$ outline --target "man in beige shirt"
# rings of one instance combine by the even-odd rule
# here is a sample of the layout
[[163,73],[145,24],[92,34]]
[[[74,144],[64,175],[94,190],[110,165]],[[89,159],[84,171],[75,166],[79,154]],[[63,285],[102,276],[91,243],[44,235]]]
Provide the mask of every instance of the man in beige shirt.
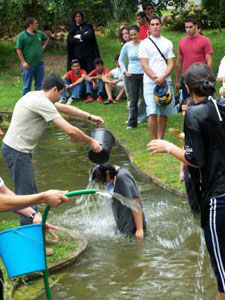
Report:
[[[105,123],[101,117],[90,114],[75,107],[58,103],[60,96],[64,89],[64,84],[61,78],[55,74],[51,74],[43,80],[42,91],[29,92],[18,101],[15,106],[11,122],[7,132],[3,140],[2,149],[3,158],[9,169],[14,182],[15,190],[16,194],[24,195],[37,193],[37,190],[34,175],[32,161],[32,152],[37,145],[40,138],[47,127],[49,121],[51,122],[61,130],[71,137],[74,141],[88,144],[94,152],[101,152],[102,148],[101,144],[92,138],[88,136],[78,128],[72,125],[59,114],[64,113],[71,116],[89,120],[98,123]],[[32,223],[34,218],[41,220],[41,216],[36,212],[38,207],[34,207],[35,210],[29,218],[20,217],[21,225]]]

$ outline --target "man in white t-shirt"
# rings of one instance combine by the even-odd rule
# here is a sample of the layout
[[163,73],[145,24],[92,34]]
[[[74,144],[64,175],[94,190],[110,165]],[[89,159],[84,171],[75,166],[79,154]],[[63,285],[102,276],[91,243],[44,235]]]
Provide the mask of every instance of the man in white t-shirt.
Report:
[[224,56],[221,61],[219,67],[217,78],[218,81],[222,83],[223,83],[223,84],[219,91],[220,94],[223,98],[225,95],[225,56]]
[[[75,141],[89,144],[94,152],[102,152],[102,147],[99,142],[88,136],[75,126],[73,126],[60,115],[60,112],[75,117],[86,119],[98,123],[104,123],[104,121],[101,117],[95,116],[69,105],[60,104],[59,102],[60,96],[64,89],[64,83],[60,77],[54,74],[51,74],[43,80],[41,91],[29,92],[18,101],[15,105],[11,122],[7,132],[3,140],[2,149],[2,156],[8,167],[14,182],[15,193],[21,195],[25,195],[37,193],[37,190],[34,175],[32,161],[32,152],[37,145],[40,138],[47,127],[48,123],[51,122]],[[29,224],[33,221],[29,218],[20,217],[21,225]],[[41,220],[41,216],[39,216],[40,222]],[[34,207],[36,211],[38,208]]]
[[[116,68],[112,70],[108,73],[103,76],[103,80],[105,84],[105,88],[108,99],[103,104],[119,103],[125,92],[125,88],[123,79],[123,75],[118,61],[119,59],[119,54],[117,54],[114,58],[116,64]],[[116,97],[114,101],[113,96]]]
[[[148,38],[142,41],[140,45],[139,52],[139,57],[141,61],[142,67],[144,71],[144,96],[146,104],[146,111],[148,118],[148,122],[151,139],[163,139],[166,127],[167,121],[167,115],[177,114],[177,108],[173,105],[175,105],[174,93],[173,91],[172,80],[170,75],[174,66],[174,59],[173,46],[172,42],[162,36],[161,35],[161,19],[156,16],[152,16],[150,20],[150,28],[151,34],[150,38],[154,41],[154,43]],[[169,86],[172,93],[173,98],[170,104],[166,106],[160,106],[155,102],[153,92],[156,85],[163,87],[167,81],[167,83]],[[161,55],[159,51],[154,44],[155,43],[157,45],[163,55]]]

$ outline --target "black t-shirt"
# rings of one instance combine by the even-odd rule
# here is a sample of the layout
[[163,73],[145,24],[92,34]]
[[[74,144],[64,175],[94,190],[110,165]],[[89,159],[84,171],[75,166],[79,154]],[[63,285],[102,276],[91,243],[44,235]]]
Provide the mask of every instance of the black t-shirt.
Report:
[[185,157],[190,163],[199,168],[197,169],[190,167],[189,169],[193,182],[196,194],[201,207],[203,222],[206,215],[209,200],[211,196],[225,193],[225,99],[216,100],[217,104],[215,105],[212,100],[207,99],[200,103],[193,105],[188,108],[184,127],[185,135],[185,151],[186,149]]
[[[115,198],[113,198],[112,208],[117,227],[119,231],[125,234],[130,235],[134,234],[136,230],[136,227],[134,218],[131,209],[121,204],[120,201]],[[133,177],[128,170],[124,168],[120,168],[117,173],[115,186],[114,191],[116,193],[120,194],[125,197],[130,199],[139,198],[140,200],[140,194],[136,183]],[[145,230],[146,226],[146,223],[145,218],[143,213],[143,227]]]

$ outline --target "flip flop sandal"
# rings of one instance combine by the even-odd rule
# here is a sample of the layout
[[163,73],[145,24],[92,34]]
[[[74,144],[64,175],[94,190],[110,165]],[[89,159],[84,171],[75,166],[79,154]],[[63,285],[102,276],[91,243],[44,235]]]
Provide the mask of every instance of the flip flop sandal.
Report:
[[105,100],[104,105],[105,105],[113,103],[115,101],[112,99],[110,99],[106,101]]

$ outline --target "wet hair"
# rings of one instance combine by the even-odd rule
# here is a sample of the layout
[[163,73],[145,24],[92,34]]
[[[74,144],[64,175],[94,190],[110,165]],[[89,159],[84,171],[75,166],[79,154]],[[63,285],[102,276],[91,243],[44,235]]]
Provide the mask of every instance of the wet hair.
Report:
[[99,165],[98,165],[95,167],[94,167],[92,175],[92,180],[103,183],[103,184],[107,182],[106,180],[107,176],[107,170],[109,173],[109,175],[111,179],[114,179],[117,173],[116,169],[113,165],[106,163],[105,164]]
[[161,25],[161,18],[157,16],[154,15],[150,17],[149,22],[151,25],[151,21],[157,19]]
[[192,24],[197,25],[198,22],[194,17],[188,16],[186,17],[184,22],[187,23],[194,23]]
[[82,18],[82,21],[84,21],[84,13],[80,11],[75,11],[72,16],[72,21],[75,22],[75,16],[78,14],[80,14]]
[[25,22],[25,28],[27,28],[36,21],[36,18],[32,17],[28,17]]
[[152,3],[148,2],[142,4],[142,9],[145,10],[146,10],[147,7],[152,7],[150,8],[154,9],[154,7]]
[[185,83],[188,87],[192,95],[192,93],[200,97],[205,96],[207,97],[213,95],[216,91],[216,79],[210,68],[206,65],[201,63],[195,63],[190,66],[186,72],[184,80],[185,80]]
[[116,61],[120,60],[119,59],[120,54],[116,54],[114,57],[114,60]]
[[80,63],[78,59],[73,59],[71,62],[71,66],[75,63],[81,64]]
[[142,19],[147,18],[147,17],[145,12],[139,12],[138,14],[137,12],[137,17],[141,17]]
[[129,33],[129,24],[125,22],[123,23],[121,23],[118,29],[117,34],[118,38],[121,43],[125,43],[125,42],[122,36],[122,32],[125,28]]
[[65,86],[63,81],[60,76],[57,75],[53,73],[49,74],[48,76],[43,79],[42,84],[42,88],[44,91],[48,91],[52,89],[53,87],[57,87],[58,91],[62,90]]
[[104,64],[104,63],[102,59],[100,58],[96,58],[93,63],[94,65],[95,66],[99,64],[105,65]]
[[134,30],[139,33],[140,32],[140,28],[136,25],[132,25],[130,26],[129,27],[129,32],[132,30]]

